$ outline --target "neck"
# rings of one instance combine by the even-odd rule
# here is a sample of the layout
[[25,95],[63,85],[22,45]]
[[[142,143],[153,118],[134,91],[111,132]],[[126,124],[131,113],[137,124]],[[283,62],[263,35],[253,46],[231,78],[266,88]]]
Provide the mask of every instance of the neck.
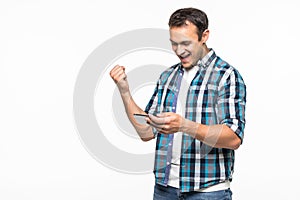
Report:
[[204,59],[202,58],[204,57],[208,54],[210,50],[204,42],[203,47],[203,49],[202,54],[200,58],[200,59]]

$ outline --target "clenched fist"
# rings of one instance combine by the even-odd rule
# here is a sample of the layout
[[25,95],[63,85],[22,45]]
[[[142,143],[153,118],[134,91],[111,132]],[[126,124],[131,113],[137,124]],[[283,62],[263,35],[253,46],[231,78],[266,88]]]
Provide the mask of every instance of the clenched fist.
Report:
[[121,94],[125,94],[125,93],[129,92],[129,87],[127,79],[127,76],[125,72],[125,67],[123,66],[117,65],[110,71],[110,75],[111,77],[117,85]]

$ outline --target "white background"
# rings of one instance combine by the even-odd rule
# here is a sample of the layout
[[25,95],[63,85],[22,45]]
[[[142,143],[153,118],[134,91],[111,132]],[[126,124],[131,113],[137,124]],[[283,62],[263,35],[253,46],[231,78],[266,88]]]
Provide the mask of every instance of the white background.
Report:
[[232,184],[235,199],[249,200],[256,199],[300,199],[299,186],[300,172],[298,140],[300,133],[298,127],[299,120],[298,81],[300,72],[298,59],[299,35],[299,3],[295,0],[275,1],[228,1],[155,0],[147,1],[135,0],[131,1],[111,0],[107,1],[85,0],[61,1],[15,0],[5,1],[1,0],[0,5],[0,170],[0,199],[9,200],[21,199],[25,200],[52,199],[92,200],[101,199],[152,199],[154,179],[152,174],[134,175],[120,173],[103,166],[90,155],[82,145],[74,124],[72,106],[74,85],[81,66],[90,53],[103,42],[120,33],[139,28],[168,28],[167,24],[170,14],[178,8],[191,6],[203,9],[209,16],[211,33],[208,46],[213,47],[216,53],[239,70],[247,84],[248,96],[245,136],[243,145],[237,150],[234,178]]

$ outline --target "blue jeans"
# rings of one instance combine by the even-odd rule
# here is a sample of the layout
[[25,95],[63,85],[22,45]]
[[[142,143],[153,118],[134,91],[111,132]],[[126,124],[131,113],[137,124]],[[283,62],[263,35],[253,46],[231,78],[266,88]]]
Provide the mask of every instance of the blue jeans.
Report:
[[213,192],[191,192],[181,193],[178,188],[170,187],[171,186],[166,187],[156,184],[154,189],[154,193],[153,200],[232,200],[232,193],[230,189],[217,191]]

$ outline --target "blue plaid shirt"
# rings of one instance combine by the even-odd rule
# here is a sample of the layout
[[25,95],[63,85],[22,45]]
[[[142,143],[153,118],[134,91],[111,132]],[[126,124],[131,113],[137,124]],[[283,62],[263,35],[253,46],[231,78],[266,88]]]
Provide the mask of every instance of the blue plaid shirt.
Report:
[[[246,87],[242,78],[238,71],[220,58],[215,53],[212,49],[204,58],[198,62],[199,69],[189,87],[186,101],[185,118],[206,125],[222,124],[226,125],[233,130],[242,141],[244,133],[245,121]],[[179,185],[182,192],[186,192],[193,191],[208,187],[228,180],[232,181],[232,175],[234,167],[234,150],[222,148],[215,148],[205,144],[183,132],[181,148],[180,167],[180,181]],[[184,71],[180,63],[169,68],[161,74],[156,86],[154,93],[147,106],[145,112],[153,114],[157,114],[163,112],[176,112],[177,97]],[[160,134],[154,129],[156,136],[156,148],[154,168],[156,183],[167,186],[171,166],[173,138],[174,134]],[[162,99],[163,95],[166,98]]]

